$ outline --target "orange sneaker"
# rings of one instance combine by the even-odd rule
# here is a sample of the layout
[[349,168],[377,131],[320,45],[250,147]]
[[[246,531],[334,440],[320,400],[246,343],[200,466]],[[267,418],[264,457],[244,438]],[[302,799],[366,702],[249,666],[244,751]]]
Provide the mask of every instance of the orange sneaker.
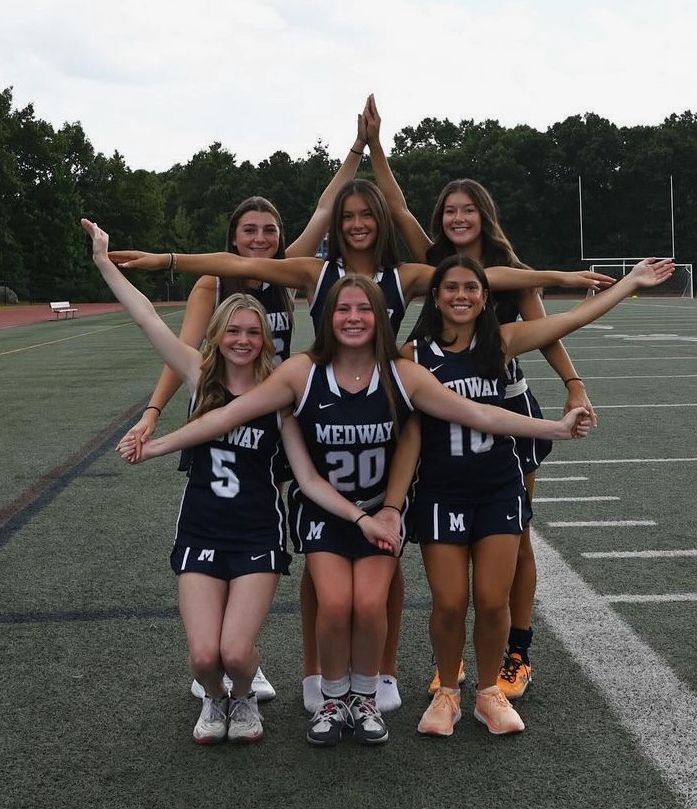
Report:
[[509,700],[513,700],[522,697],[528,686],[532,681],[532,666],[528,663],[524,663],[520,654],[516,652],[510,654],[506,653],[497,680],[497,685]]
[[418,733],[423,735],[442,736],[449,736],[453,734],[455,724],[461,719],[460,699],[461,697],[459,688],[455,689],[440,687],[435,694],[430,704],[422,716],[417,728]]
[[486,725],[492,734],[497,735],[520,732],[525,729],[522,719],[496,684],[483,690],[477,690],[474,714],[475,718]]
[[[440,675],[437,666],[432,680],[428,688],[428,692],[429,696],[434,696],[441,687]],[[462,684],[465,679],[465,666],[464,661],[461,661],[458,673],[458,684]]]

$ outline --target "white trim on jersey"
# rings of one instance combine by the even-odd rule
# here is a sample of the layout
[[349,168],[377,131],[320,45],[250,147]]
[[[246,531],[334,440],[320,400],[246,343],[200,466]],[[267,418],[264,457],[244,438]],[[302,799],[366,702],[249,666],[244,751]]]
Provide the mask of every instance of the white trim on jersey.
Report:
[[376,364],[373,371],[366,395],[370,395],[375,392],[378,388],[380,383],[379,370],[377,364]]
[[188,558],[190,550],[190,547],[187,547],[184,554],[181,566],[180,571],[185,571]]
[[305,388],[301,400],[296,408],[293,412],[293,415],[296,416],[301,412],[305,404],[310,391],[311,387],[312,380],[317,367],[316,364],[313,364],[308,375]]
[[414,408],[404,387],[401,379],[398,372],[394,361],[390,359],[390,365],[392,370],[393,376],[397,384],[402,395],[404,401],[410,412],[414,412]]
[[308,310],[310,315],[316,303],[318,293],[321,288],[323,280],[330,262],[326,260],[321,270],[315,286],[311,302],[309,304]]
[[326,366],[326,376],[329,387],[331,392],[335,395],[341,397],[340,389],[337,381],[335,375],[332,362]]

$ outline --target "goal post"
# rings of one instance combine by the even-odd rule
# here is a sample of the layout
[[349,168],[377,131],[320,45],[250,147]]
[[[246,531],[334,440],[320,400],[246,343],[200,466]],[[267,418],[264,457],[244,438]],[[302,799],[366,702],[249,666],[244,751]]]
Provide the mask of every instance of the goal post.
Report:
[[[673,276],[657,287],[644,290],[639,290],[637,294],[642,294],[654,296],[664,296],[694,299],[693,265],[686,263],[676,264]],[[619,263],[595,263],[590,266],[591,271],[611,276],[618,280],[628,273],[640,258],[625,258]]]

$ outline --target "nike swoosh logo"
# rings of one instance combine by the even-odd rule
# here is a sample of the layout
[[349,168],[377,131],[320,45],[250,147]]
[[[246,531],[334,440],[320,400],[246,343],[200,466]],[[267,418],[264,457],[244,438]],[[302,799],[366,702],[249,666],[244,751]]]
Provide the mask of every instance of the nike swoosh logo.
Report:
[[332,403],[324,404],[320,403],[319,405],[319,409],[321,410],[325,409],[334,405],[336,403]]
[[518,515],[514,513],[514,515],[507,515],[506,518],[507,520],[511,520],[516,519]]
[[252,556],[250,557],[251,561],[256,561],[268,555],[269,554],[265,553],[257,556]]
[[429,367],[429,371],[433,373],[434,372],[438,370],[443,365],[442,363],[438,365],[433,367]]

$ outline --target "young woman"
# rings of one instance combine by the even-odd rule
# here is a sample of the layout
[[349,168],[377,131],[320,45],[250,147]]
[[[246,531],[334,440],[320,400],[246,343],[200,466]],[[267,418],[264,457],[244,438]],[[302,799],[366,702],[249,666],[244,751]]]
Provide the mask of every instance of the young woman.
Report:
[[[286,250],[283,224],[279,212],[271,202],[260,196],[251,197],[240,203],[231,215],[226,235],[226,251],[248,257],[281,259],[286,257],[313,256],[328,227],[333,203],[339,189],[354,176],[360,162],[366,141],[362,115],[359,116],[356,139],[343,163],[320,197],[315,210],[302,234]],[[285,285],[272,284],[252,279],[236,278],[220,278],[210,275],[199,278],[188,298],[179,338],[196,349],[200,346],[215,308],[233,292],[246,292],[257,298],[265,308],[272,333],[277,362],[289,358],[293,326],[293,301]],[[165,365],[141,418],[128,432],[146,442],[154,432],[160,415],[180,386],[181,381],[174,371]],[[259,701],[275,698],[275,690],[260,668],[255,675],[254,686]],[[195,697],[203,698],[204,688],[194,679],[191,689]],[[180,461],[180,470],[186,471],[191,457],[185,454]]]
[[[471,256],[486,266],[502,265],[529,270],[516,255],[499,222],[495,203],[487,190],[473,179],[456,180],[448,183],[440,194],[433,213],[431,227],[433,241],[424,231],[407,206],[405,198],[390,169],[379,139],[380,119],[372,94],[364,110],[371,160],[378,184],[385,195],[392,215],[414,258],[435,265],[450,255]],[[529,530],[527,526],[523,533],[511,596],[512,626],[507,650],[500,673],[499,686],[509,698],[515,699],[525,692],[532,673],[528,652],[532,637],[531,619],[536,582],[536,568]],[[564,383],[566,391],[565,412],[577,406],[587,407],[597,422],[584,385],[562,343],[557,340],[541,349],[548,362]],[[515,322],[519,316],[528,321],[545,317],[544,305],[535,287],[513,291],[497,291],[492,300],[500,323]],[[511,411],[541,417],[540,407],[529,389],[520,365],[514,356],[509,369],[510,381],[507,387],[504,406]],[[521,440],[518,445],[529,497],[533,498],[536,470],[551,450],[551,442]],[[440,682],[437,669],[429,688],[430,695],[438,689]],[[464,668],[459,674],[464,680]]]
[[[179,605],[188,641],[192,671],[205,690],[202,710],[193,732],[195,742],[208,745],[228,739],[235,742],[256,742],[264,736],[252,683],[260,659],[254,643],[269,610],[281,574],[287,574],[290,558],[286,550],[285,516],[277,471],[282,442],[299,488],[341,520],[360,520],[359,530],[369,541],[393,551],[399,544],[398,533],[391,533],[345,498],[316,473],[294,420],[270,407],[263,416],[243,420],[236,429],[214,436],[194,448],[189,477],[181,505],[171,563],[178,577]],[[149,302],[107,258],[108,235],[86,219],[81,224],[93,239],[93,257],[105,280],[167,364],[185,381],[193,395],[193,422],[209,410],[242,397],[272,372],[274,353],[265,310],[253,296],[237,293],[225,300],[211,318],[203,355],[173,335]],[[232,691],[229,697],[222,677],[225,671],[232,677]],[[128,433],[123,440],[142,447],[149,446]]]
[[[395,530],[399,530],[399,513],[417,468],[416,490],[413,501],[414,538],[419,542],[433,600],[430,633],[441,682],[417,729],[424,735],[450,736],[461,716],[458,677],[463,652],[465,619],[469,597],[469,567],[471,561],[475,610],[474,635],[478,680],[474,714],[494,735],[522,731],[525,725],[497,684],[500,662],[508,636],[510,622],[509,595],[515,572],[520,536],[532,516],[516,441],[509,436],[495,436],[423,414],[419,422],[413,419],[400,440],[386,492],[384,515],[389,515]],[[504,400],[508,364],[513,356],[544,346],[598,318],[636,290],[657,285],[671,275],[674,267],[670,260],[645,259],[612,288],[584,302],[568,312],[532,322],[507,323],[499,328],[482,266],[466,256],[450,256],[437,267],[427,299],[402,355],[429,369],[444,387],[476,402],[501,405]]]
[[[111,259],[124,267],[155,270],[166,268],[176,262],[176,269],[199,274],[215,274],[225,277],[250,277],[272,284],[284,284],[304,291],[310,304],[310,311],[316,329],[329,291],[337,280],[349,272],[374,279],[382,291],[391,326],[396,335],[408,304],[413,297],[424,294],[434,268],[423,264],[399,263],[396,236],[384,197],[376,186],[366,180],[356,180],[346,184],[338,193],[332,209],[329,232],[327,261],[313,258],[279,260],[250,258],[224,253],[193,255],[150,254],[137,251],[117,251],[110,254]],[[487,271],[492,287],[522,289],[533,285],[542,286],[557,285],[597,289],[613,281],[606,276],[587,272],[573,273],[524,271],[495,266]],[[390,596],[390,633],[382,673],[388,675],[381,682],[381,701],[386,710],[401,705],[396,678],[396,657],[403,590],[403,579],[399,567]],[[318,684],[312,651],[314,644],[314,620],[312,584],[305,574],[302,585],[303,620],[306,675],[304,686],[306,707],[315,707],[321,695],[312,696],[312,688]]]
[[[546,438],[584,437],[591,428],[585,410],[578,408],[558,422],[531,419],[510,412],[473,403],[445,389],[428,371],[404,359],[398,359],[394,338],[379,288],[370,278],[346,274],[329,291],[320,329],[312,349],[283,363],[267,380],[243,397],[188,424],[176,432],[141,445],[127,437],[118,446],[123,458],[135,462],[204,442],[264,413],[295,404],[295,414],[320,474],[369,513],[379,509],[396,435],[412,405],[444,420],[460,422],[486,433],[517,433]],[[353,528],[335,522],[325,510],[312,507],[305,495],[294,492],[291,524],[297,549],[305,554],[318,598],[317,634],[322,674],[323,703],[311,721],[306,738],[315,745],[336,745],[347,722],[353,725],[355,737],[364,744],[378,744],[388,740],[388,731],[374,700],[380,660],[385,641],[387,593],[398,561],[362,541]]]

